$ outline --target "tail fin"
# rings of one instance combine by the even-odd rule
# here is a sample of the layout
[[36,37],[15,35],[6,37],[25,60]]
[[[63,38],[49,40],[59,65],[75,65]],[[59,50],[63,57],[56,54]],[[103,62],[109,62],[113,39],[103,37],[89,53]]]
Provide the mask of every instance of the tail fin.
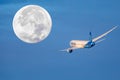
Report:
[[92,34],[93,33],[89,32],[89,41],[93,42],[92,41]]

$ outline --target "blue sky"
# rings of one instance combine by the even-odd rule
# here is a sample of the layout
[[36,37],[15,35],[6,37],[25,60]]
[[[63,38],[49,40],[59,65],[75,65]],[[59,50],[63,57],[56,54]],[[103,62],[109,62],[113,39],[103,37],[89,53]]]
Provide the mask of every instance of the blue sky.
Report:
[[[77,39],[77,40],[81,39],[86,40],[90,37],[89,36],[88,34],[91,30],[93,34],[93,38],[105,32],[110,29],[114,26],[116,25],[120,25],[120,4],[119,6],[120,1],[118,0],[58,0],[60,1],[54,0],[19,0],[1,0],[0,3],[0,37],[1,35],[0,42],[0,80],[120,80],[120,41],[119,43],[120,39],[119,35],[120,33],[119,27],[114,31],[107,36],[106,35],[106,40],[100,43],[94,47],[90,49],[80,49],[75,51],[71,54],[67,54],[66,52],[59,52],[59,50],[70,47],[69,46],[69,41],[73,39]],[[20,8],[29,4],[34,4],[39,5],[45,8],[50,14],[52,18],[53,25],[52,26],[52,30],[49,36],[43,41],[39,43],[35,44],[28,44],[23,42],[16,37],[13,31],[12,25],[12,21],[15,14]]]

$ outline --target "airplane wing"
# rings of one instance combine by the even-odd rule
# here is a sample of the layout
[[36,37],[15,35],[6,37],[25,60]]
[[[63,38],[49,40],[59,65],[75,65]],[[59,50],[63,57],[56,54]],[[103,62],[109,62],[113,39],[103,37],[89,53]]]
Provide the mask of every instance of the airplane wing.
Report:
[[118,27],[116,26],[114,27],[108,31],[101,35],[93,39],[92,41],[95,42],[105,36],[111,32]]
[[79,48],[72,47],[70,48],[69,48],[61,50],[59,51],[66,51],[71,49],[74,50]]

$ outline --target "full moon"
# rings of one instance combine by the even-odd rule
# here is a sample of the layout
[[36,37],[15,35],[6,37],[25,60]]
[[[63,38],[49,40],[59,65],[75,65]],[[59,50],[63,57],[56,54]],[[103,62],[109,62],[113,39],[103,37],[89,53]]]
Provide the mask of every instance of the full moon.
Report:
[[45,39],[49,34],[51,30],[52,25],[52,21],[50,16],[48,12],[43,8],[37,5],[29,5],[25,6],[19,10],[18,10],[13,19],[13,29],[17,37],[21,40],[27,43],[36,43],[41,41]]

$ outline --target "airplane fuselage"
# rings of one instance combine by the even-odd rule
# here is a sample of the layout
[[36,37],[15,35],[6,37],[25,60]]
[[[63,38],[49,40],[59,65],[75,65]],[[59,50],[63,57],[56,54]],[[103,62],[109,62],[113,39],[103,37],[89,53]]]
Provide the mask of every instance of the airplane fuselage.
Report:
[[72,47],[79,48],[90,48],[94,46],[95,46],[95,42],[83,40],[72,40],[70,43],[71,48]]

